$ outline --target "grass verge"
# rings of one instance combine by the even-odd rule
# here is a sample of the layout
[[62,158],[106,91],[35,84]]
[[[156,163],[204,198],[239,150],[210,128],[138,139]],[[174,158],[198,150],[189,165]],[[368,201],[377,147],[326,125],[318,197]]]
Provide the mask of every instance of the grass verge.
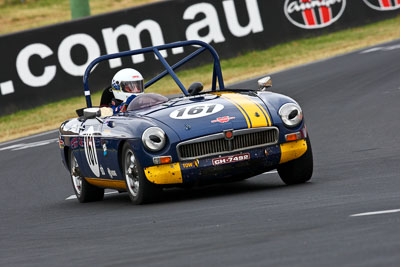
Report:
[[[396,18],[364,26],[346,30],[318,37],[302,39],[278,45],[263,51],[253,51],[232,59],[222,60],[221,63],[225,84],[231,83],[268,73],[274,72],[298,65],[333,56],[376,44],[400,38],[400,15]],[[0,117],[0,142],[9,140],[57,128],[61,122],[69,118],[75,117],[75,110],[85,106],[85,100],[83,96],[68,99],[25,111],[21,111],[11,115]],[[209,70],[209,66],[204,66],[180,72],[178,75],[184,84],[186,85],[193,81],[204,81],[203,78]],[[163,79],[159,86],[151,90],[156,92],[163,88],[169,83],[168,79]],[[93,103],[99,103],[100,93],[97,93],[92,96]],[[162,90],[163,94],[178,92],[173,90],[166,92]],[[205,89],[210,86],[209,81],[205,81]]]
[[[0,0],[0,34],[5,34],[48,25],[71,20],[70,4],[70,0]],[[156,2],[160,0],[90,0],[90,6],[91,14],[94,15],[128,8],[145,4],[152,2]]]

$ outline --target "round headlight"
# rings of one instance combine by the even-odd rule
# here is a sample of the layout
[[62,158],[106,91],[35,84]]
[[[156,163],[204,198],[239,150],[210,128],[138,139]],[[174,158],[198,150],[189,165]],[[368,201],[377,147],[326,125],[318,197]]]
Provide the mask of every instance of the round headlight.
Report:
[[142,137],[142,141],[146,149],[147,149],[151,151],[158,151],[164,148],[166,141],[166,137],[165,132],[161,129],[157,127],[151,127],[147,129],[143,133]]
[[296,104],[292,103],[289,103],[282,105],[278,112],[284,124],[288,127],[295,127],[299,125],[303,119],[303,114],[301,108]]

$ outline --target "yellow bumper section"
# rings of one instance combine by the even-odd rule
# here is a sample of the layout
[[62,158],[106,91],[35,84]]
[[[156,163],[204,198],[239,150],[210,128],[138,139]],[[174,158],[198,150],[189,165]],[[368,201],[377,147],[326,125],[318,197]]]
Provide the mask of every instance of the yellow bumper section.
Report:
[[280,163],[284,163],[298,158],[302,156],[307,150],[307,144],[306,140],[299,140],[295,141],[286,143],[280,145],[281,151],[281,156]]
[[181,170],[180,165],[179,163],[174,163],[172,164],[168,164],[152,166],[144,169],[144,172],[147,179],[151,182],[155,184],[178,184],[183,183]]

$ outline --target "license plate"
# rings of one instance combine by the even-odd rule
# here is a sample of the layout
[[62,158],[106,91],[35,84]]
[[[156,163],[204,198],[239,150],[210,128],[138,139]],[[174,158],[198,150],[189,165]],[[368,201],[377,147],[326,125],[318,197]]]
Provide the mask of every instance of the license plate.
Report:
[[250,153],[243,153],[245,154],[240,154],[228,156],[211,159],[214,166],[226,164],[243,161],[251,159],[250,158]]

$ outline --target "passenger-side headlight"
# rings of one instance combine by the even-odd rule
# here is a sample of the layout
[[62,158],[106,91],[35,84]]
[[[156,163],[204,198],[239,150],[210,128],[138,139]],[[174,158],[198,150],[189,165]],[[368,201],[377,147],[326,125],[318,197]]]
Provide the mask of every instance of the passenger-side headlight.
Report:
[[278,112],[282,120],[285,125],[286,126],[290,128],[295,127],[299,125],[303,119],[303,114],[301,108],[296,104],[292,103],[289,103],[282,105]]
[[151,151],[158,151],[164,148],[166,141],[166,137],[165,133],[161,128],[157,127],[151,127],[147,129],[143,133],[142,137],[142,141],[146,149],[150,150]]

